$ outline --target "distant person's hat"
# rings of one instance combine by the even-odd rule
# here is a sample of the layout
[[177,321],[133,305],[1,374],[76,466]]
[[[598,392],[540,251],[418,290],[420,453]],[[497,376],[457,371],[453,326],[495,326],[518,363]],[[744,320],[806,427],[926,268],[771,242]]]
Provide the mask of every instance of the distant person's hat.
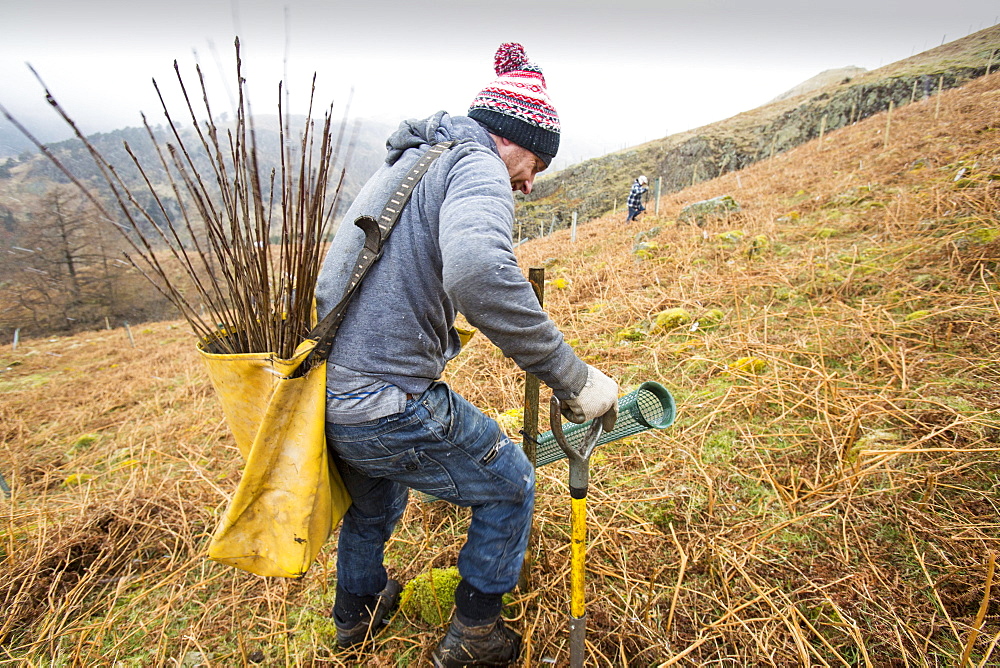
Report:
[[468,116],[479,122],[495,135],[503,137],[532,152],[548,165],[557,154],[560,137],[560,125],[558,115],[547,93],[545,80],[540,67],[528,61],[523,46],[516,43],[502,43],[496,52],[494,69],[498,77],[477,94],[470,106]]
[[647,177],[644,175],[640,175],[637,179],[640,185],[646,185],[648,181],[647,182]]

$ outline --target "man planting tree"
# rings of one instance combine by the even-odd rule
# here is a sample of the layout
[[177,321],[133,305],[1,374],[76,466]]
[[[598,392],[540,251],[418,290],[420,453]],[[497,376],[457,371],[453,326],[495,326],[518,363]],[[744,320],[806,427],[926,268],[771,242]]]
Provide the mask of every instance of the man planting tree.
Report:
[[410,488],[471,509],[471,522],[457,563],[462,579],[455,593],[455,609],[448,631],[432,653],[435,666],[506,666],[518,659],[521,638],[501,618],[502,596],[517,584],[527,543],[534,499],[534,473],[530,462],[494,421],[438,380],[447,362],[460,352],[460,339],[454,325],[458,312],[524,370],[542,379],[563,402],[567,418],[578,423],[604,416],[612,423],[619,389],[616,382],[578,357],[538,303],[513,254],[514,190],[530,194],[535,176],[549,165],[558,149],[561,128],[540,68],[527,60],[522,45],[505,42],[495,54],[496,78],[476,95],[466,117],[439,112],[426,119],[404,121],[388,140],[386,161],[364,187],[348,211],[324,262],[316,293],[320,318],[330,312],[345,291],[366,234],[351,223],[361,216],[376,218],[410,169],[435,143],[453,142],[418,181],[384,249],[351,301],[330,352],[327,374],[326,432],[331,453],[353,502],[342,522],[338,545],[336,599],[333,607],[339,647],[357,647],[380,631],[399,600],[400,584],[389,578],[383,563],[384,547],[404,510]]

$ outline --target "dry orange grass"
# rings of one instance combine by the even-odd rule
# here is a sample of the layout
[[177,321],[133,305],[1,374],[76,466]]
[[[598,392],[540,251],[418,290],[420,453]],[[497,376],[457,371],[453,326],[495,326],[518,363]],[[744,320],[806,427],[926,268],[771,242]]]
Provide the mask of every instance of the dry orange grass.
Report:
[[[625,389],[644,380],[659,380],[679,399],[676,426],[603,446],[592,458],[588,568],[588,649],[591,666],[747,665],[984,666],[998,663],[1000,599],[993,591],[993,556],[999,541],[997,455],[1000,448],[997,274],[1000,256],[1000,74],[935,98],[894,110],[886,144],[884,114],[744,170],[663,198],[638,224],[626,226],[623,213],[582,225],[573,244],[567,230],[518,248],[522,266],[546,266],[548,284],[545,306],[585,358],[618,378]],[[424,665],[441,630],[399,615],[368,657],[336,654],[326,617],[333,589],[333,542],[302,581],[264,580],[206,561],[205,545],[239,473],[239,458],[184,325],[161,323],[133,331],[135,348],[122,330],[27,342],[3,353],[0,467],[15,493],[0,505],[0,662],[28,665]],[[540,469],[531,587],[508,607],[526,641],[524,665],[567,665],[569,495],[563,461]],[[405,580],[430,567],[453,565],[468,519],[463,511],[414,499],[387,553],[393,573]],[[447,380],[482,408],[499,414],[522,404],[522,375],[479,335],[449,369]],[[715,308],[726,314],[719,327],[675,330],[629,341],[617,336],[671,307],[684,307],[696,318]],[[699,228],[673,222],[682,205],[725,193],[742,203],[740,214]],[[767,363],[755,373],[729,367],[744,356]],[[639,256],[632,251],[639,232],[655,245]],[[742,241],[718,236],[739,230]]]

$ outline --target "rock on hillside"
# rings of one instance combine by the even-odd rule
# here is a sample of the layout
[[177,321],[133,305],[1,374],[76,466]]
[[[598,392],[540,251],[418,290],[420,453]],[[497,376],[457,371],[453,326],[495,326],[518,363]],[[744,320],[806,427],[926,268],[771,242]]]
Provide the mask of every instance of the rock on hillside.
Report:
[[839,83],[847,83],[852,79],[869,71],[864,68],[853,66],[826,70],[794,87],[771,100],[770,103],[776,102],[806,94]]
[[959,86],[1000,67],[1000,24],[890,65],[850,78],[844,77],[792,97],[786,97],[731,118],[575,165],[536,182],[533,193],[517,204],[520,236],[536,236],[548,230],[555,217],[557,227],[566,227],[574,211],[582,222],[611,211],[616,204],[623,209],[630,183],[639,172],[649,176],[652,193],[658,176],[662,193],[673,192],[724,173],[734,171],[818,137],[821,133],[837,129],[888,109],[890,103],[897,106],[929,97],[944,89]]

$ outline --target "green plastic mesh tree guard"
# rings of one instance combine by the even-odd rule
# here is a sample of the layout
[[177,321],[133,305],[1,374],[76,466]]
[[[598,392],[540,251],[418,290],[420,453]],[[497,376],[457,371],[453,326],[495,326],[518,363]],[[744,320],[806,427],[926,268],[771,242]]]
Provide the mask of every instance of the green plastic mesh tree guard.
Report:
[[[618,403],[619,412],[615,427],[612,431],[603,433],[598,440],[598,446],[624,438],[651,429],[662,429],[670,426],[674,422],[676,408],[674,400],[670,392],[660,384],[652,381],[646,381],[635,390],[619,398]],[[536,468],[567,457],[556,442],[550,430],[538,436],[536,452]],[[564,423],[563,428],[567,443],[577,451],[591,423],[587,422],[582,424]],[[425,501],[433,501],[436,497],[418,491],[418,496]]]
[[[668,390],[658,383],[649,380],[618,400],[618,417],[614,429],[603,434],[598,441],[599,446],[651,429],[662,429],[670,426],[674,421],[676,409],[674,399]],[[539,435],[536,453],[536,466],[542,466],[566,457],[554,438],[551,431]],[[567,443],[575,449],[578,448],[591,423],[581,424],[567,423],[562,426]]]

